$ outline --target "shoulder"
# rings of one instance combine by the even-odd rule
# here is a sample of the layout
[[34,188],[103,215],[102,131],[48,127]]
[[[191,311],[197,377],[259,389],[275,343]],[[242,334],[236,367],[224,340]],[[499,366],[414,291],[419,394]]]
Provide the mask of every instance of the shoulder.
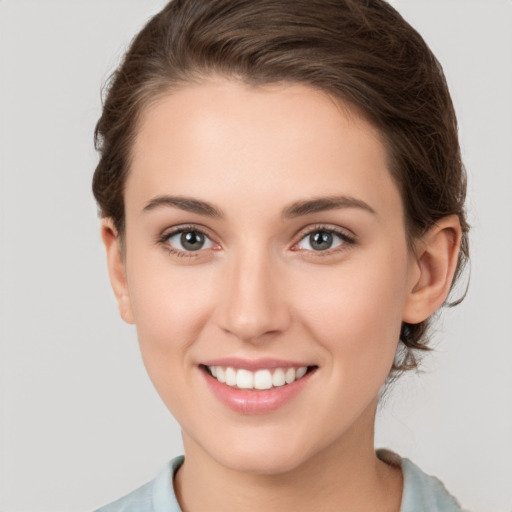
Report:
[[402,470],[404,481],[404,485],[400,512],[463,512],[461,507],[457,500],[449,493],[442,482],[434,476],[427,475],[416,465],[408,459],[399,457],[399,456],[387,450],[378,450],[377,454],[380,459],[391,465],[400,466]]
[[181,512],[175,496],[172,483],[174,474],[183,462],[183,455],[170,461],[162,470],[156,478],[147,483],[125,496],[95,511],[96,512]]

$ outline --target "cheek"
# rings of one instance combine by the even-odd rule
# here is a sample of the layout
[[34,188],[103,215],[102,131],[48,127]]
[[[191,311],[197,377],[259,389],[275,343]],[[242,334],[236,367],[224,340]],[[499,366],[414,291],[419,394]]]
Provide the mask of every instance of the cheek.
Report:
[[333,371],[341,371],[354,376],[366,374],[365,370],[386,377],[392,364],[399,339],[407,286],[407,253],[404,249],[395,251],[390,250],[351,260],[342,265],[335,271],[311,273],[302,279],[295,293],[301,303],[302,317],[304,322],[311,334],[332,356],[336,363],[333,367]]
[[173,368],[182,368],[187,365],[187,350],[197,339],[209,318],[212,304],[211,293],[213,288],[212,273],[200,267],[176,267],[169,264],[165,257],[149,258],[145,255],[133,254],[127,269],[130,300],[136,325],[141,352],[148,373],[158,389],[159,375],[166,379],[179,379],[180,375],[177,371],[169,372]]

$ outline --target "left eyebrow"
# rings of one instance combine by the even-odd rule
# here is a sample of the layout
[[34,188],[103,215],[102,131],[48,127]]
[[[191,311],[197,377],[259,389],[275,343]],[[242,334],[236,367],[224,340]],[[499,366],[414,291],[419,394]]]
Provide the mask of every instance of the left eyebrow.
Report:
[[309,200],[303,200],[292,203],[292,204],[284,209],[282,214],[283,218],[293,218],[319,212],[337,209],[350,208],[354,208],[361,209],[377,216],[377,212],[372,207],[362,200],[349,196],[329,196],[327,197],[322,197]]

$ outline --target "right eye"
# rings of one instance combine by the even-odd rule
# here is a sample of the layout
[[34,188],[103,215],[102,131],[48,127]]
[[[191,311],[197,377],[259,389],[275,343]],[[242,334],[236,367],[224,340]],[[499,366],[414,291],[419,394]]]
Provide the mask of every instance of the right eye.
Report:
[[192,253],[207,249],[211,249],[217,246],[203,231],[194,228],[180,228],[166,234],[161,237],[160,242],[170,251],[175,254],[185,256],[193,255],[188,253]]

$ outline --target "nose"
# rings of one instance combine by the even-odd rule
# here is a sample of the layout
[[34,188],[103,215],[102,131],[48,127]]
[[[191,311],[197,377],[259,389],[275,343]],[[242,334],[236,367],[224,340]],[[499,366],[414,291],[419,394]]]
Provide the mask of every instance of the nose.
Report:
[[221,292],[222,296],[218,312],[219,326],[226,332],[231,334],[244,341],[258,344],[273,339],[289,327],[291,320],[291,313],[287,298],[286,285],[282,270],[277,262],[273,261],[264,251],[247,251],[246,253],[235,258],[228,264],[227,275]]

